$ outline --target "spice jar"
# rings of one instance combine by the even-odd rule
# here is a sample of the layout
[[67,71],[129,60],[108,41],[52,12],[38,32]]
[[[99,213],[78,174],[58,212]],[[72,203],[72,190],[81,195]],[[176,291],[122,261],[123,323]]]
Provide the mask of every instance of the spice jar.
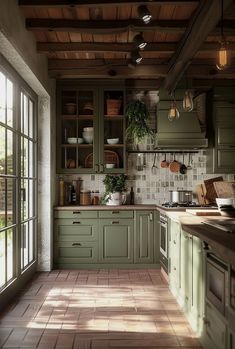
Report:
[[91,205],[91,191],[89,190],[81,190],[80,193],[80,205]]
[[98,205],[99,203],[99,191],[94,191],[94,194],[92,200],[92,204],[94,205]]

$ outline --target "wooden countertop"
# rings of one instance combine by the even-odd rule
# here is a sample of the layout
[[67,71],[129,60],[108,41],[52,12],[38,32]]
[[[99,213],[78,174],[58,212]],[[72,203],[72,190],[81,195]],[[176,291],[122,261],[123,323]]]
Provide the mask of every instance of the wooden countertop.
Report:
[[[212,249],[226,262],[235,265],[235,233],[228,233],[215,227],[210,226],[203,223],[207,220],[213,221],[214,223],[218,222],[222,224],[228,222],[231,218],[219,216],[217,217],[214,216],[210,217],[199,217],[188,214],[183,216],[179,217],[180,222],[183,230],[199,238],[209,244]],[[235,231],[235,224],[234,229]]]
[[67,211],[72,210],[81,210],[79,211],[86,210],[125,210],[123,211],[128,210],[154,210],[156,209],[156,205],[154,204],[141,204],[137,205],[122,205],[118,206],[98,205],[86,205],[80,206],[82,205],[61,206],[57,206],[53,208],[56,210],[63,210]]

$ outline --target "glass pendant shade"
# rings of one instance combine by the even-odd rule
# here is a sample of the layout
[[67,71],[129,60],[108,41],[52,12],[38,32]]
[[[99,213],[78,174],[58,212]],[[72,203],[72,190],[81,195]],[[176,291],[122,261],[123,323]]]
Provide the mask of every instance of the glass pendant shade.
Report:
[[179,119],[180,115],[176,105],[176,102],[175,101],[171,103],[171,106],[168,113],[168,117],[169,121],[173,121]]
[[228,52],[225,44],[223,42],[218,53],[218,60],[217,65],[216,65],[219,70],[223,70],[227,68],[228,64]]
[[193,104],[193,95],[191,91],[185,91],[185,94],[183,100],[183,108],[184,110],[189,112],[193,110],[194,105]]

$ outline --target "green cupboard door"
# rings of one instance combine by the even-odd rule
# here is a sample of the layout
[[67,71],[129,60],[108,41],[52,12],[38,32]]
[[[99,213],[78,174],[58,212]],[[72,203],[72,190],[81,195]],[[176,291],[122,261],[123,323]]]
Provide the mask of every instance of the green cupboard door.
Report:
[[154,243],[154,263],[156,263],[160,265],[160,212],[156,210],[154,212],[154,233],[153,231],[154,237],[153,241]]
[[191,324],[195,332],[200,332],[202,328],[203,306],[204,306],[203,302],[204,294],[203,289],[204,291],[204,284],[203,261],[203,251],[202,242],[198,237],[193,236],[192,241],[192,264],[193,262],[192,269],[192,287],[191,310]]
[[133,263],[133,219],[112,219],[114,220],[106,219],[100,219],[99,240],[99,261],[102,263]]
[[181,305],[186,313],[187,315],[190,311],[191,305],[192,282],[192,236],[181,230],[181,249],[180,272],[180,301]]
[[154,216],[152,211],[135,211],[135,221],[136,223],[135,228],[134,239],[135,243],[134,250],[134,263],[153,263],[153,243],[154,221]]
[[175,296],[177,296],[179,291],[180,277],[180,263],[179,265],[180,257],[180,225],[179,223],[172,220],[170,220],[169,229],[170,234],[169,235],[169,262],[170,260],[169,270],[170,286],[172,291]]
[[235,334],[232,332],[230,332],[229,335],[229,349],[235,349]]

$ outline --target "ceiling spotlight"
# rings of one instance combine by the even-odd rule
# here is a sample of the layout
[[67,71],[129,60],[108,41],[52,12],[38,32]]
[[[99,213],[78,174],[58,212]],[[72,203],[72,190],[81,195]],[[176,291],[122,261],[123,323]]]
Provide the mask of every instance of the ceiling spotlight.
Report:
[[139,52],[138,50],[135,50],[131,52],[131,60],[137,64],[139,64],[141,62],[142,58],[142,57]]
[[146,41],[144,39],[142,34],[138,34],[134,37],[133,41],[136,47],[142,49],[147,45]]
[[140,5],[138,8],[138,13],[139,17],[143,20],[145,24],[148,24],[151,20],[152,16],[149,11],[147,7],[144,5]]

